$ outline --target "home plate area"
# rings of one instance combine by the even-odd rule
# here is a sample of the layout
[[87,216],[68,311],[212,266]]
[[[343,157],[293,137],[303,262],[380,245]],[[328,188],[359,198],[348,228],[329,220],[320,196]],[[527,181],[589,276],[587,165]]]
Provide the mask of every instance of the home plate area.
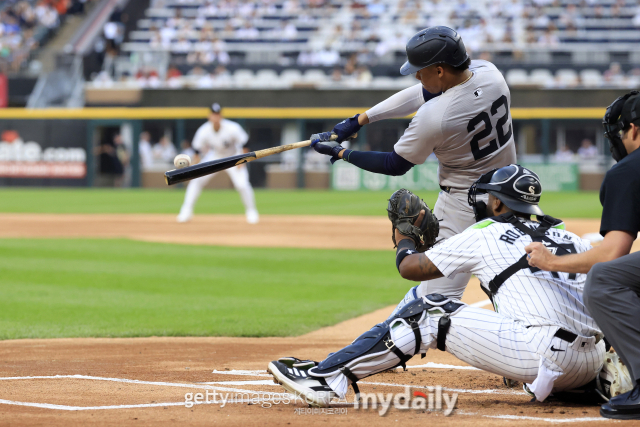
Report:
[[0,378],[0,413],[5,420],[22,419],[20,415],[45,421],[86,422],[88,417],[95,422],[173,421],[190,424],[212,423],[237,424],[254,423],[260,420],[265,422],[303,424],[327,423],[329,417],[332,423],[387,425],[390,420],[429,420],[437,417],[439,423],[460,425],[465,423],[482,424],[517,421],[519,425],[587,422],[591,425],[610,422],[598,416],[596,408],[554,403],[533,403],[520,387],[509,389],[504,386],[501,379],[471,367],[437,362],[425,362],[416,358],[416,364],[408,366],[408,370],[395,369],[359,382],[361,392],[383,395],[411,392],[433,397],[438,393],[457,396],[456,407],[448,417],[431,402],[431,406],[420,410],[395,408],[392,403],[384,415],[380,416],[382,404],[375,408],[354,407],[354,396],[352,391],[344,401],[338,401],[328,409],[311,408],[303,401],[273,383],[271,375],[261,369],[235,369],[225,368],[209,371],[206,382],[141,380],[131,378],[85,375],[8,376]]

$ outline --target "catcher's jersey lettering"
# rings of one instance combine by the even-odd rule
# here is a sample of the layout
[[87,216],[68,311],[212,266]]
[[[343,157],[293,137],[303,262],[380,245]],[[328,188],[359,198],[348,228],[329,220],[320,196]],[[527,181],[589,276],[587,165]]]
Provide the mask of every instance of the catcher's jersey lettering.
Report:
[[[494,299],[502,315],[529,325],[547,326],[556,325],[584,336],[592,336],[598,332],[598,328],[592,318],[586,315],[582,296],[586,275],[542,271],[536,268],[526,268],[516,273],[504,282]],[[485,287],[497,275],[516,262],[525,254],[524,247],[533,241],[530,235],[521,233],[511,224],[485,220],[431,248],[426,254],[430,261],[448,278],[460,273],[474,273]],[[561,247],[572,253],[581,253],[591,248],[590,243],[567,231],[559,228],[547,231],[546,236],[554,242],[549,249]],[[531,221],[523,221],[528,227],[537,228],[539,223]]]
[[[515,244],[516,240],[522,236],[526,235],[524,232],[516,228],[514,228],[507,231],[499,237],[500,240],[510,244]],[[557,231],[550,230],[546,232],[546,235],[552,236],[558,238],[564,238],[564,235]],[[549,247],[550,243],[543,241],[541,242],[547,246],[554,254],[557,247]],[[553,228],[562,227],[561,229],[564,230],[564,224],[561,224]],[[575,253],[575,249],[567,249],[570,253]],[[493,221],[489,220],[489,224],[493,223]],[[534,241],[541,241],[538,239],[534,239]],[[564,247],[563,244],[559,244],[559,246]],[[573,245],[570,246],[573,248]]]
[[525,235],[522,231],[516,228],[510,230],[508,230],[502,235],[500,236],[500,240],[510,244],[514,244],[517,239],[523,235]]

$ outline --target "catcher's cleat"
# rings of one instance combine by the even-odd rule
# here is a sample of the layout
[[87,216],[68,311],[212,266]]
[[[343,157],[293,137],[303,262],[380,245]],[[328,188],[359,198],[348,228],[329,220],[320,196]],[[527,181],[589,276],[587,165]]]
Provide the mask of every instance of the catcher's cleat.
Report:
[[503,377],[503,384],[508,388],[514,388],[518,385],[518,381],[513,380],[505,377]]
[[276,382],[280,384],[288,391],[294,394],[310,405],[317,407],[328,407],[333,397],[337,396],[335,392],[328,386],[324,378],[310,376],[307,369],[300,369],[293,367],[288,367],[286,364],[279,361],[271,361],[268,366],[268,372],[272,374]]
[[302,360],[295,357],[282,357],[278,359],[278,362],[285,364],[289,369],[294,367],[298,369],[302,369],[307,370],[318,365],[318,362],[310,360]]
[[523,391],[533,398],[531,400],[530,402],[534,402],[538,399],[535,396],[535,395],[529,388],[526,383],[523,383]]

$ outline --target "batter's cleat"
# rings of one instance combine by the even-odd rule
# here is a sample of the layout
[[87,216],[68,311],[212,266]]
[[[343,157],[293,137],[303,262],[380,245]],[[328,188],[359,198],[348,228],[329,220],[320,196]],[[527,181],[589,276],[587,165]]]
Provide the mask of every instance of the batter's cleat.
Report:
[[318,365],[318,362],[310,360],[302,360],[295,357],[282,357],[278,359],[278,362],[285,364],[289,369],[294,367],[298,369],[302,369],[307,370]]
[[193,215],[193,213],[183,213],[181,212],[177,217],[176,219],[178,223],[184,223],[188,222],[192,219]]
[[328,386],[324,378],[310,376],[307,369],[300,369],[293,367],[289,367],[284,363],[277,361],[273,361],[269,363],[267,371],[273,375],[274,381],[281,385],[288,391],[299,397],[305,402],[314,407],[328,407],[332,399],[338,395]]
[[253,209],[246,211],[246,219],[248,224],[257,224],[259,221],[259,215],[257,210]]
[[633,389],[622,394],[611,398],[608,403],[601,406],[600,415],[606,418],[625,420],[640,420],[640,384],[637,384]]

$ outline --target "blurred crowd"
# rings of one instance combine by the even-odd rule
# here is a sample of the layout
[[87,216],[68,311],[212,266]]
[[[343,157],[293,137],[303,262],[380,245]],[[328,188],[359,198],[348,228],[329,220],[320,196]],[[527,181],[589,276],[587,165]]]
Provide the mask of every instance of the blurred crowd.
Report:
[[[94,154],[98,159],[99,181],[97,185],[111,187],[130,187],[132,180],[132,151],[133,145],[130,140],[125,141],[120,131],[112,134],[105,134],[100,143],[95,149]],[[139,164],[141,171],[164,171],[174,168],[174,159],[177,154],[187,154],[195,161],[197,161],[196,154],[188,140],[183,140],[178,150],[169,137],[162,135],[156,143],[152,141],[151,133],[147,131],[142,131],[139,136],[138,144]]]
[[[273,64],[280,68],[303,69],[317,67],[326,71],[326,82],[365,85],[375,83],[376,77],[370,72],[373,67],[397,62],[402,59],[406,41],[419,29],[434,25],[448,25],[460,33],[473,58],[492,59],[492,52],[503,49],[512,52],[515,60],[523,49],[551,48],[595,43],[597,47],[640,41],[640,0],[403,0],[265,0],[258,2],[247,0],[151,0],[145,19],[138,20],[136,30],[127,35],[125,40],[136,46],[135,52],[145,51],[164,52],[170,55],[171,70],[147,68],[122,76],[107,70],[95,77],[98,84],[108,84],[121,79],[143,87],[216,87],[226,85],[244,86],[225,70],[242,68],[247,64]],[[610,73],[591,79],[587,85],[629,86],[633,84],[632,74],[620,79],[613,68]],[[555,87],[582,86],[582,77],[559,79],[552,75],[540,86]]]
[[584,161],[595,160],[599,158],[598,150],[591,140],[586,138],[582,140],[580,147],[575,153],[568,145],[564,144],[557,150],[554,156],[554,160],[557,162],[580,162]]
[[66,16],[74,14],[82,14],[86,3],[92,0],[23,0],[17,1],[7,0],[0,3],[0,72],[18,72],[25,63],[32,51],[44,43],[63,23]]
[[179,151],[169,137],[165,136],[160,137],[156,143],[152,142],[151,135],[149,132],[145,131],[140,134],[138,147],[139,151],[140,163],[142,169],[153,169],[154,166],[167,167],[173,167],[174,158],[178,154],[187,154],[194,160],[196,153],[191,147],[191,143],[187,140],[182,140]]
[[[407,39],[416,31],[427,26],[444,25],[454,28],[462,35],[469,50],[479,52],[486,44],[505,43],[520,47],[531,45],[551,46],[582,40],[588,31],[628,30],[630,26],[640,26],[640,11],[637,0],[618,0],[611,2],[592,0],[569,1],[563,0],[434,0],[426,1],[404,0],[353,0],[349,1],[307,0],[265,0],[258,2],[243,0],[151,0],[151,9],[170,11],[153,16],[145,29],[147,39],[154,48],[179,53],[189,52],[201,46],[223,40],[238,42],[244,41],[305,42],[308,48],[300,52],[297,61],[306,65],[334,65],[339,59],[339,51],[349,50],[358,52],[365,64],[370,65],[389,51],[403,50]],[[224,44],[220,43],[216,46],[224,52]]]

